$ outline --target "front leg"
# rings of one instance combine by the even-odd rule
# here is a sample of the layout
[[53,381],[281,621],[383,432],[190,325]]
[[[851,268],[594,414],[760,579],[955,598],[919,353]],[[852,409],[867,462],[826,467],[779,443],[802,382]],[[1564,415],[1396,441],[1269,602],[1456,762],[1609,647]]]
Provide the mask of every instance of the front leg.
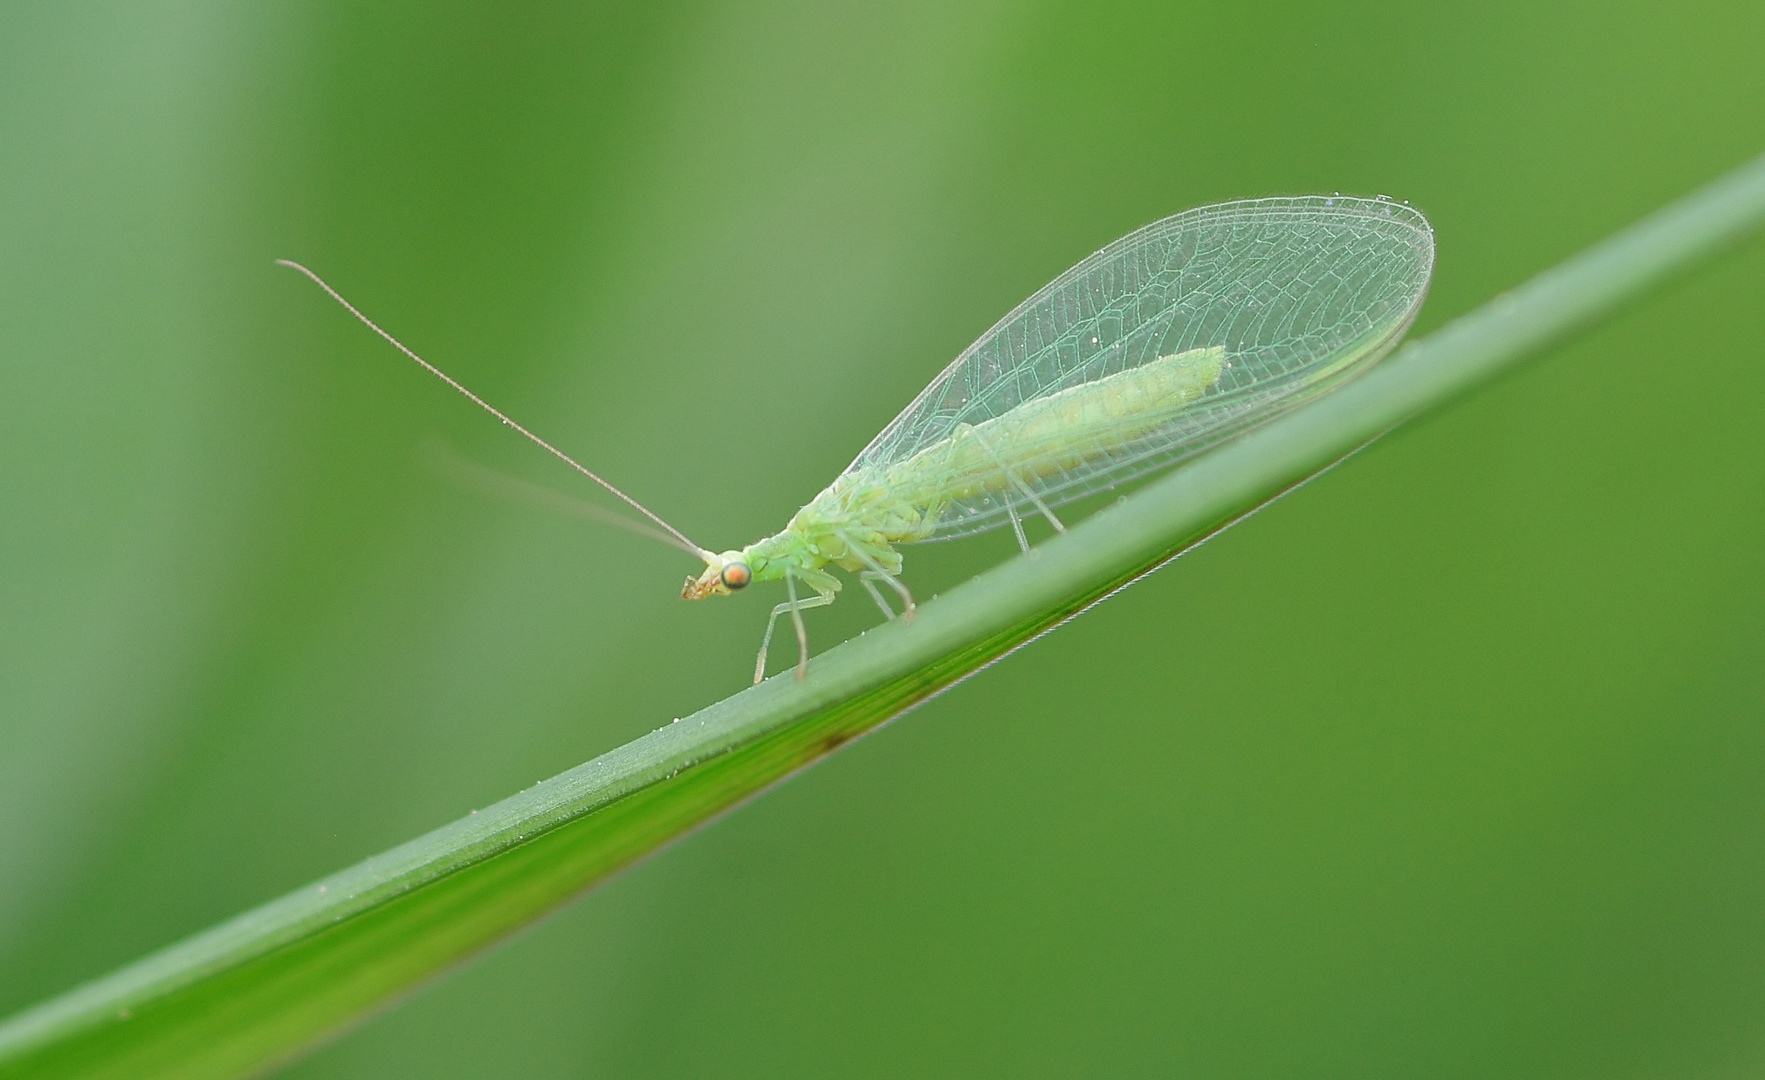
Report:
[[[799,660],[796,675],[800,678],[806,674],[808,657],[806,631],[801,615],[801,610],[826,606],[834,602],[836,596],[832,591],[820,592],[809,599],[798,601],[795,583],[797,575],[787,570],[784,576],[790,600],[773,607],[756,661],[754,683],[758,684],[764,679],[767,655],[778,617],[787,612],[791,615],[799,646]],[[812,578],[808,580],[813,588],[819,584]]]

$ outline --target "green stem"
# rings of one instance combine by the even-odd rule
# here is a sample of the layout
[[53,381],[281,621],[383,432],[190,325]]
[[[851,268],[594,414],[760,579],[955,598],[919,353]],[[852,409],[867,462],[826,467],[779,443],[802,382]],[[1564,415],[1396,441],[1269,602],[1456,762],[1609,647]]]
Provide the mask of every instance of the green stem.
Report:
[[1765,219],[1765,158],[1760,158],[1404,349],[1366,375],[1158,480],[1026,554],[926,604],[912,624],[892,622],[816,657],[807,679],[778,676],[497,804],[251,911],[0,1024],[0,1077],[228,1077],[256,1071],[299,1052],[402,992],[519,929],[628,864],[910,708],[1115,591],[1420,411],[1442,404],[1723,246]]

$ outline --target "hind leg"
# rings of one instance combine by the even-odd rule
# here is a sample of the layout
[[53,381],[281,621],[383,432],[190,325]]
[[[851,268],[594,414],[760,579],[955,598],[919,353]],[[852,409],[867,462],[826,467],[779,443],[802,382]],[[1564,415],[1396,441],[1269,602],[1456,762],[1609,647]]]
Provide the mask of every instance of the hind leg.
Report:
[[1022,552],[1026,553],[1031,549],[1019,515],[1013,503],[1007,502],[1006,509],[1014,534]]

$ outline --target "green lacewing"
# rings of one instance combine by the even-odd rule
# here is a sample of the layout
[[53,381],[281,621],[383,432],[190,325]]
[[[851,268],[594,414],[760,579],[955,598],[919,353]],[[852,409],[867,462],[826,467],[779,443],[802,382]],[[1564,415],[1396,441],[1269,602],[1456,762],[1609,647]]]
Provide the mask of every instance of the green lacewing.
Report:
[[[912,617],[915,608],[896,545],[964,536],[1009,524],[1023,550],[1030,548],[1022,522],[1037,515],[1063,533],[1056,506],[1195,456],[1332,388],[1390,352],[1412,321],[1425,296],[1433,264],[1433,233],[1424,215],[1404,203],[1338,195],[1242,200],[1195,208],[1148,225],[1093,253],[1019,305],[958,356],[822,491],[775,534],[721,554],[701,547],[629,496],[482,400],[382,330],[310,270],[286,260],[399,350],[527,438],[619,497],[657,528],[618,516],[616,520],[700,558],[705,570],[684,582],[683,599],[728,595],[759,581],[783,579],[789,599],[772,608],[754,670],[760,682],[777,618],[789,614],[798,643],[798,675],[806,671],[809,646],[801,611],[833,603],[843,585],[830,566],[854,574],[887,618]],[[899,614],[878,585],[896,594]]]

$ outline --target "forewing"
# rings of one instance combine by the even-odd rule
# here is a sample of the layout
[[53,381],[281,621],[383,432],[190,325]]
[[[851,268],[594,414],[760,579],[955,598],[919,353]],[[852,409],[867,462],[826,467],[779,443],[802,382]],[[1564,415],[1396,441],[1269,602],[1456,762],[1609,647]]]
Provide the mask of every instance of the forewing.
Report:
[[[1223,345],[1226,359],[1217,382],[1131,438],[1099,429],[1072,433],[1082,452],[1007,487],[955,499],[942,509],[929,539],[968,534],[1003,524],[1009,513],[1034,514],[1032,495],[1052,506],[1189,457],[1306,399],[1390,350],[1419,308],[1433,267],[1432,232],[1419,211],[1388,200],[1320,196],[1250,200],[1197,208],[1149,225],[1094,253],[1021,304],[960,355],[866,447],[848,470],[878,475],[952,436],[961,424],[978,425],[1031,401],[1187,350]],[[937,477],[912,477],[913,488],[935,489]]]

